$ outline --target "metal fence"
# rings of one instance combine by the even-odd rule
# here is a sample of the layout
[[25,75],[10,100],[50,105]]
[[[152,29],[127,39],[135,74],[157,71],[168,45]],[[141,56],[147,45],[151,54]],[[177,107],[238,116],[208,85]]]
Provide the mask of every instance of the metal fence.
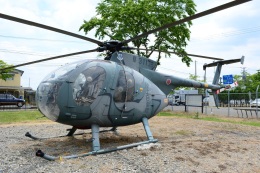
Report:
[[[207,115],[214,115],[228,117],[251,118],[260,118],[260,108],[246,108],[240,109],[237,107],[218,107],[220,108],[208,106],[204,106],[203,111],[203,113],[201,113],[201,109],[197,107],[189,107],[186,112],[195,114],[197,113]],[[181,105],[181,106],[172,105],[174,106],[167,106],[164,110],[168,111],[179,112],[185,112],[185,106]],[[249,110],[246,110],[247,109]]]
[[247,93],[221,93],[217,96],[219,96],[219,106],[222,107],[226,107],[230,106],[231,107],[249,107],[251,106],[251,102],[256,99],[257,95],[258,94],[254,93],[249,92]]
[[[209,105],[204,103],[203,112],[204,115],[216,115],[229,117],[233,117],[254,118],[260,118],[260,107],[253,107],[251,106],[251,102],[256,99],[259,94],[248,92],[250,93],[223,93],[219,94],[219,108],[214,105]],[[201,113],[201,109],[194,107],[190,107],[187,109],[183,106],[171,105],[173,106],[169,106],[164,109],[166,110],[175,111],[179,111],[183,112],[185,111],[191,113]]]

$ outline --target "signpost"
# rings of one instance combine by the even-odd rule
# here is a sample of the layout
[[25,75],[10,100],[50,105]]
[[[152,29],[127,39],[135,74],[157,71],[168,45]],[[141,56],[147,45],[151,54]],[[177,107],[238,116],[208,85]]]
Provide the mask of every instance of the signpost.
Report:
[[[233,75],[223,75],[223,84],[233,84]],[[230,114],[230,89],[228,89],[228,117]]]

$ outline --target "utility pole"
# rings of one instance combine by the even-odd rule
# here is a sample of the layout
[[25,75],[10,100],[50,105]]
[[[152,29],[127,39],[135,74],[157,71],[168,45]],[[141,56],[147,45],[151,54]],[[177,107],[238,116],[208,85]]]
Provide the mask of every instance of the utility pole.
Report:
[[256,91],[256,116],[258,119],[258,92],[259,86],[258,84]]
[[245,71],[246,67],[242,67],[242,78],[245,83],[246,79],[246,69]]
[[195,81],[197,81],[197,63],[196,65],[197,61],[195,59]]
[[[208,89],[204,88],[205,98],[208,96],[207,90]],[[204,83],[206,83],[206,69],[205,67],[204,79]],[[207,107],[209,106],[205,106],[205,113],[207,116]],[[205,65],[206,65],[206,64],[205,63]]]

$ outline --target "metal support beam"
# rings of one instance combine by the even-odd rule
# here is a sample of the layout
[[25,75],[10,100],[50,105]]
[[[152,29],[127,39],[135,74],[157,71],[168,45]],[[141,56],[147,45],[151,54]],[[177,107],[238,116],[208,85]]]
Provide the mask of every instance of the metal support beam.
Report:
[[148,119],[145,117],[143,117],[142,120],[143,125],[148,139],[149,141],[153,141],[154,139],[152,134],[148,123]]

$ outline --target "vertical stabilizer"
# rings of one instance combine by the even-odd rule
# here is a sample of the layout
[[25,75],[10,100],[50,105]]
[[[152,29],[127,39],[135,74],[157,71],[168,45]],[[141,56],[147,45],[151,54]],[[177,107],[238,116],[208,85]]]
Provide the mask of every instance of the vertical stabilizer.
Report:
[[216,84],[220,83],[218,82],[220,77],[222,66],[222,64],[220,63],[217,64],[217,70],[216,68],[214,79],[213,78],[213,83],[211,84]]

